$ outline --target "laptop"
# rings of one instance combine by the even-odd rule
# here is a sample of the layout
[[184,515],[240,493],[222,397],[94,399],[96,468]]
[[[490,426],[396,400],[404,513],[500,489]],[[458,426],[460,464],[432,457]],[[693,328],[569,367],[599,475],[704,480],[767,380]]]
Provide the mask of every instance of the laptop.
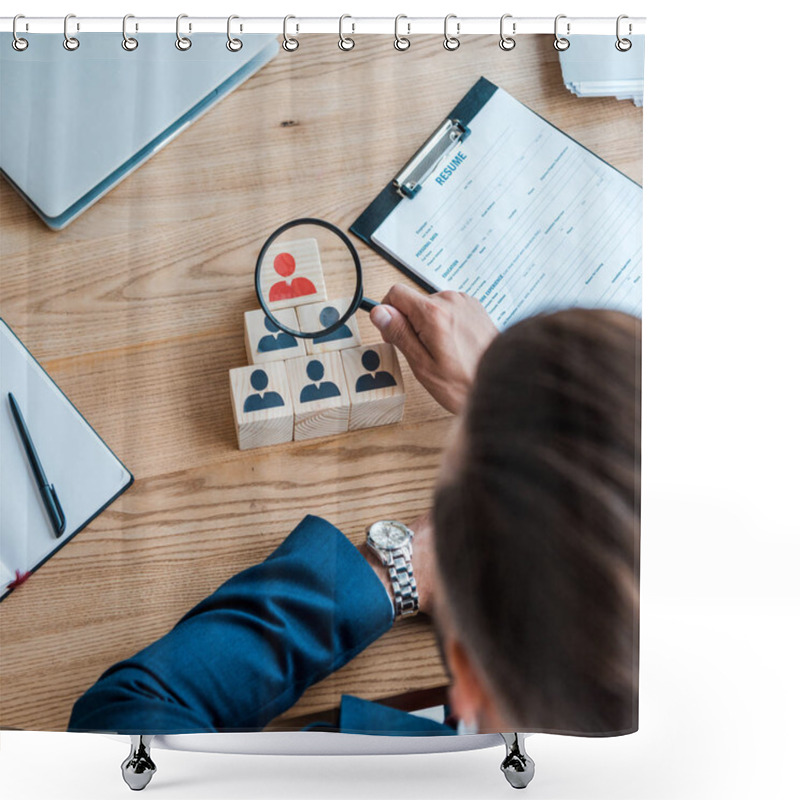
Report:
[[139,34],[137,50],[127,52],[121,45],[122,33],[89,33],[79,36],[80,46],[76,51],[65,51],[62,34],[28,34],[29,48],[19,53],[12,48],[10,32],[0,35],[0,172],[52,230],[62,229],[215,104],[263,66],[277,53],[279,47],[276,36],[239,35],[244,45],[237,53],[227,50],[223,35],[206,33],[191,36],[192,46],[183,52],[176,48],[174,33]]

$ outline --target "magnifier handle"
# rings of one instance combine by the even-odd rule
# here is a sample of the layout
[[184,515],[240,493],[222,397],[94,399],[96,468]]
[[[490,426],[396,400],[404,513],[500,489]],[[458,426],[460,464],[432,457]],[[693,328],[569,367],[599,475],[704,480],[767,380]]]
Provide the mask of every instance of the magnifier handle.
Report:
[[380,304],[379,302],[366,297],[363,297],[360,303],[360,308],[368,312]]

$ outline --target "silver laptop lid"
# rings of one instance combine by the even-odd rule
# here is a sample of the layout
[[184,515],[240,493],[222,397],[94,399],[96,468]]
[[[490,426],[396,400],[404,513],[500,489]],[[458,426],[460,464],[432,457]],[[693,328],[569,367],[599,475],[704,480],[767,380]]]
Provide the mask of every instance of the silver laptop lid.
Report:
[[63,36],[56,34],[28,34],[29,48],[19,53],[11,46],[11,34],[0,34],[0,169],[51,227],[60,228],[98,199],[212,105],[239,85],[278,51],[275,36],[241,36],[244,46],[237,52],[228,51],[220,34],[196,34],[188,51],[178,51],[172,33],[140,35],[138,48],[130,53],[121,47],[121,34],[93,33],[80,37],[80,48],[69,53],[63,46]]

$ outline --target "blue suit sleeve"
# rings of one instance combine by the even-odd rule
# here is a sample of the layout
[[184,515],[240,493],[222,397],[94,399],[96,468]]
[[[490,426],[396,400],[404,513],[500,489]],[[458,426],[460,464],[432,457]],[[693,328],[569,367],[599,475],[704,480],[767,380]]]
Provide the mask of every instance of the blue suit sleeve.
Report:
[[98,731],[137,734],[260,730],[272,719],[293,705],[308,687],[341,667],[392,626],[393,606],[383,586],[368,563],[340,531],[321,518],[308,516],[264,562],[238,573],[187,613],[168,634],[130,658],[110,667],[74,705],[68,727],[69,731]]

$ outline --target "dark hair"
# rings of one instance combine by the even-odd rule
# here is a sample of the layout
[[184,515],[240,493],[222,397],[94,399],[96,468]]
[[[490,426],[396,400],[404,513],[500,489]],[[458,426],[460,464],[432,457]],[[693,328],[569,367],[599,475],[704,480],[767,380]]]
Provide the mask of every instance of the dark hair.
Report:
[[638,728],[638,638],[641,322],[620,312],[576,309],[533,317],[520,322],[496,338],[482,358],[465,413],[463,458],[457,469],[437,490],[434,507],[436,552],[448,612],[466,649],[481,669],[502,709],[517,730],[593,734],[627,733]]

